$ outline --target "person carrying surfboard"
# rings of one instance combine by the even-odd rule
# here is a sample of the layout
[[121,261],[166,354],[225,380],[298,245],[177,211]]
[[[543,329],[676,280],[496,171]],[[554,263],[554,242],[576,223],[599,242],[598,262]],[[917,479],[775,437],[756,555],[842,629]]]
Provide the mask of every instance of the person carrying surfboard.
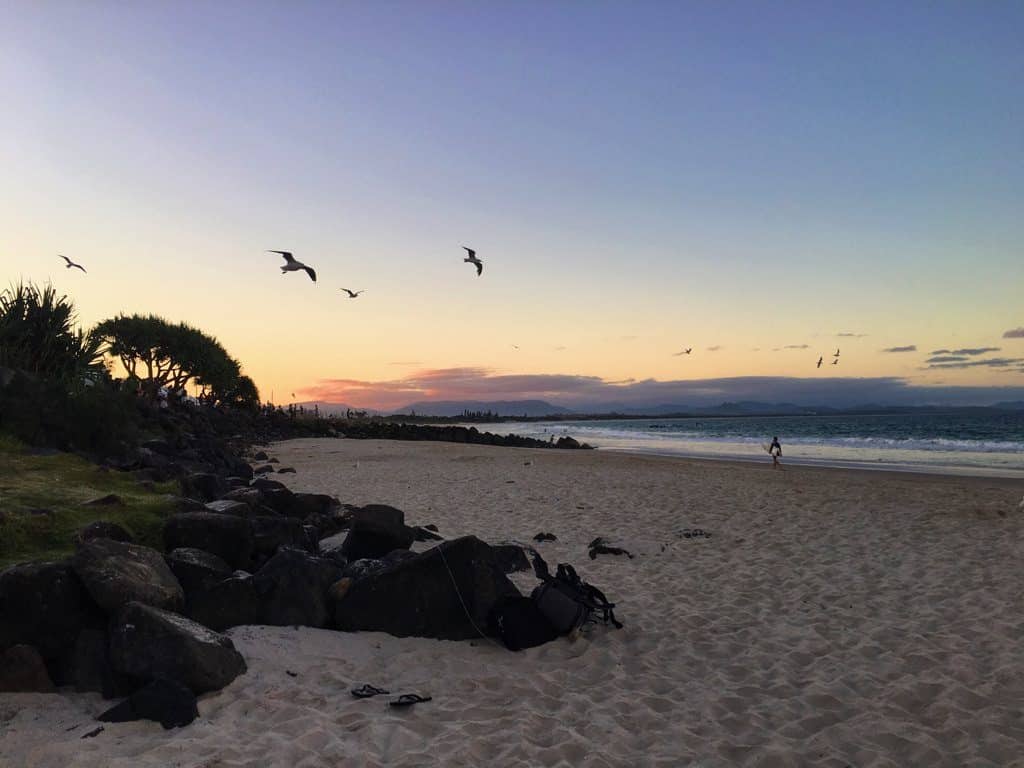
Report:
[[780,464],[779,459],[782,455],[782,451],[778,436],[774,436],[773,440],[768,449],[768,453],[772,456],[773,462],[773,469],[779,468]]

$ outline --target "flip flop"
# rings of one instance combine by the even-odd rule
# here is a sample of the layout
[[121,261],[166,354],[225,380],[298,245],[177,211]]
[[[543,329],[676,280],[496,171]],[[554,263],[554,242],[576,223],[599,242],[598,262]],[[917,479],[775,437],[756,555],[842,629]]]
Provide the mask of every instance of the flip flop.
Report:
[[379,695],[391,693],[387,690],[378,688],[368,684],[364,684],[358,688],[353,689],[350,691],[353,696],[357,698],[368,698]]
[[405,707],[420,703],[432,701],[432,696],[424,696],[414,693],[400,695],[397,699],[394,699],[389,702],[390,707]]

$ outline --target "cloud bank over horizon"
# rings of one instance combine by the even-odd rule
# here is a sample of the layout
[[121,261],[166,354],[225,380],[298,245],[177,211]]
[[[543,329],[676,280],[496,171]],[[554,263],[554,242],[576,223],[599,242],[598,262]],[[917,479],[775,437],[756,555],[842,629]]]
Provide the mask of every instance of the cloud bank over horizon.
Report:
[[584,412],[668,405],[703,407],[738,401],[786,402],[809,406],[851,407],[861,405],[987,405],[1001,401],[1024,400],[1024,384],[1001,386],[919,386],[899,377],[811,378],[760,376],[661,381],[653,379],[609,381],[599,377],[574,374],[505,374],[481,366],[422,370],[400,379],[369,381],[350,379],[326,379],[299,391],[311,400],[391,411],[418,401],[443,401],[544,400],[552,404]]

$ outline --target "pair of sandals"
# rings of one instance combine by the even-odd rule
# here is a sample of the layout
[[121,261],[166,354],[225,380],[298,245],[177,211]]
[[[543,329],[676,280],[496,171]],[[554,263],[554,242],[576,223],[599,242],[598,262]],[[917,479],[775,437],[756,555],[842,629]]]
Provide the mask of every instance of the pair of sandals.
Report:
[[[389,706],[399,708],[411,706],[418,703],[430,702],[433,698],[429,695],[425,696],[415,693],[400,694],[398,697],[389,701]],[[354,697],[362,699],[369,698],[379,695],[385,695],[390,693],[388,690],[379,688],[368,684],[365,684],[350,691]]]

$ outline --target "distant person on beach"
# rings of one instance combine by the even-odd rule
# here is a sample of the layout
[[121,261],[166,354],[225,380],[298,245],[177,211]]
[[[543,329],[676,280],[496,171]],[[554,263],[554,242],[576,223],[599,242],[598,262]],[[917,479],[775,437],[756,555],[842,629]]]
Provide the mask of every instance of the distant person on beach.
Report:
[[768,451],[773,460],[773,469],[779,468],[780,464],[779,459],[782,455],[782,451],[778,436],[774,436],[771,444],[769,447]]

